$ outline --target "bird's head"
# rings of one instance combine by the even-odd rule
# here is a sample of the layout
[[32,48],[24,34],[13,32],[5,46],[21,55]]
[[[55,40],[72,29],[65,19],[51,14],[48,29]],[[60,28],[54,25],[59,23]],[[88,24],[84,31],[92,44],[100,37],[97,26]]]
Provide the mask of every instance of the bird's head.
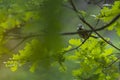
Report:
[[78,24],[77,29],[78,30],[84,30],[84,27],[80,24]]

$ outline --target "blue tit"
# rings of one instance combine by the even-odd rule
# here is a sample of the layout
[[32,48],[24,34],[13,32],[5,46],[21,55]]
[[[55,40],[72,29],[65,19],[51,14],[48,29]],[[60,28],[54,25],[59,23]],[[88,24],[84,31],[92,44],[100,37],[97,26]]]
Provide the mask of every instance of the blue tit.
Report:
[[97,38],[98,38],[98,37],[91,35],[90,32],[87,32],[86,29],[85,30],[83,26],[79,24],[77,30],[79,32],[79,36],[84,39],[86,39],[90,37]]

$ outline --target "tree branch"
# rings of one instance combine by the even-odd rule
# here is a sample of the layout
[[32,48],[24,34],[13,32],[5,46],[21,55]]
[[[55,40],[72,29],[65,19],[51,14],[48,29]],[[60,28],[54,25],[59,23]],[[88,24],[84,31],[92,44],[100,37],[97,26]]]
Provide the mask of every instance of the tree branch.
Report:
[[84,40],[81,44],[74,48],[70,49],[66,51],[63,51],[62,54],[64,55],[66,53],[77,49],[85,43],[89,37],[88,35],[88,38],[84,39]]
[[95,30],[95,31],[99,31],[104,29],[108,27],[120,18],[120,14],[116,15],[118,16],[114,16],[116,17],[112,19],[109,23],[102,27]]
[[[119,13],[116,17],[107,24],[101,27],[102,28],[94,29],[94,31],[99,31],[103,30],[108,27],[120,18],[120,14]],[[83,31],[84,30],[77,32],[71,32],[61,33],[61,35],[75,35],[80,33],[89,32],[93,32],[93,30],[87,30]]]
[[[120,51],[120,48],[119,48],[114,45],[109,41],[108,41],[95,30],[92,25],[91,25],[85,20],[78,15],[79,19],[84,23],[95,33],[103,40],[110,45],[116,49]],[[73,9],[77,14],[78,12],[78,11],[74,4],[72,0],[70,0],[71,6],[72,4]],[[112,20],[111,23],[106,26],[103,27],[107,27],[110,25],[114,22],[115,22],[116,18]],[[119,16],[118,17],[120,17],[120,13]],[[118,19],[119,18],[117,18],[117,19]],[[103,28],[103,29],[104,29],[105,28]]]
[[[103,30],[111,25],[120,18],[120,14],[119,14],[113,18],[110,22],[103,26],[99,28],[94,30],[95,31],[99,31]],[[85,31],[73,32],[60,33],[62,34],[60,35],[73,35],[86,32],[93,32],[93,30],[87,30]],[[69,1],[72,6],[72,8],[69,8],[75,11],[77,13],[79,13],[72,0],[69,0]],[[79,14],[78,16],[80,17]]]
[[110,67],[120,59],[120,57],[119,57],[110,64],[106,67],[104,68],[109,68]]

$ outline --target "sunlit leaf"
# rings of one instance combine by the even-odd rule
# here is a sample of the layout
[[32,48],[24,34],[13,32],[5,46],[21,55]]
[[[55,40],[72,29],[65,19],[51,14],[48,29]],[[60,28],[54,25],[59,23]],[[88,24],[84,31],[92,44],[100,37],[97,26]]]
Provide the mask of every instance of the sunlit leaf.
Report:
[[81,42],[80,39],[70,39],[69,42],[69,44],[76,46],[80,45]]

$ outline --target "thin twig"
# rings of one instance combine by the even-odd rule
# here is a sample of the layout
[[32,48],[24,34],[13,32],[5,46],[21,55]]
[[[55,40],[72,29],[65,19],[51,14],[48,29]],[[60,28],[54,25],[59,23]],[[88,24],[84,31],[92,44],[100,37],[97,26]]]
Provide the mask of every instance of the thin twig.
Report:
[[114,16],[116,17],[114,18],[107,24],[102,27],[95,30],[96,31],[104,30],[104,29],[108,27],[120,18],[120,14],[116,15],[118,16]]
[[81,44],[74,48],[70,49],[66,51],[64,51],[62,52],[64,56],[65,52],[66,53],[77,49],[81,46],[87,41],[90,36],[90,35],[85,39],[84,40]]
[[[35,34],[37,35],[30,35],[18,38],[18,39],[22,39],[18,44],[13,47],[10,51],[13,51],[18,47],[26,40],[34,37],[38,37],[42,35],[38,34]],[[16,39],[17,39],[17,38],[16,37]]]
[[11,49],[9,50],[12,51],[13,51],[23,43],[26,39],[25,37],[23,40],[22,40],[16,45]]
[[120,57],[119,57],[110,64],[106,67],[104,68],[109,68],[110,67],[120,59]]

